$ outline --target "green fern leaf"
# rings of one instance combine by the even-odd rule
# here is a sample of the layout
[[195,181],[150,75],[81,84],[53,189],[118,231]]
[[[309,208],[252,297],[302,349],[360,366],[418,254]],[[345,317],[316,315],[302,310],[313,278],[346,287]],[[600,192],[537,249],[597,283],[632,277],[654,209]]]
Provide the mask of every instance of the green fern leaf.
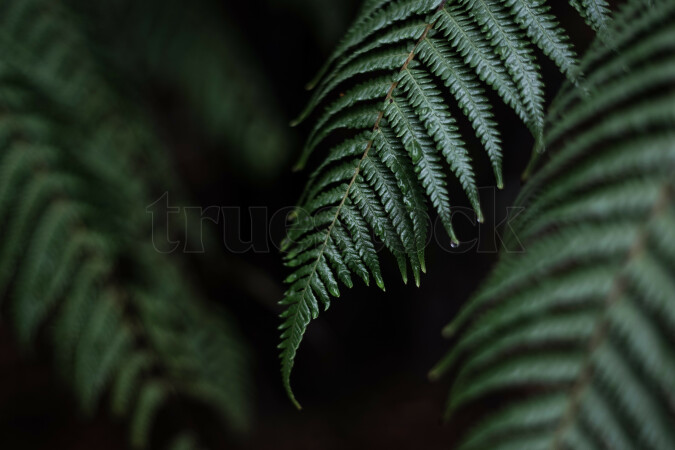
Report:
[[22,346],[28,347],[41,337],[48,341],[59,376],[70,385],[85,413],[97,412],[103,398],[110,392],[112,412],[130,419],[133,446],[144,447],[150,440],[158,411],[166,404],[200,405],[235,430],[246,428],[249,408],[245,351],[233,325],[202,302],[179,274],[173,262],[159,255],[147,240],[144,211],[158,185],[140,174],[165,177],[159,187],[173,185],[163,151],[148,131],[152,129],[99,74],[97,61],[61,2],[30,0],[0,3],[0,230],[5,237],[0,245],[0,292],[6,317]]
[[[551,156],[526,185],[516,203],[526,209],[513,226],[512,241],[519,239],[526,252],[503,254],[491,277],[443,333],[456,339],[454,347],[430,374],[434,378],[449,370],[454,374],[448,409],[450,416],[472,403],[495,394],[515,393],[501,410],[481,421],[467,436],[460,448],[673,448],[674,444],[672,392],[675,388],[675,357],[672,352],[675,337],[675,283],[675,188],[672,175],[675,169],[675,56],[665,38],[675,29],[675,9],[670,1],[656,1],[647,9],[640,0],[630,2],[580,65],[591,68],[576,94],[568,87],[556,103],[558,120],[552,121],[544,139]],[[610,37],[617,52],[609,52],[602,42]]]
[[[319,314],[319,301],[328,306],[331,294],[339,292],[332,279],[340,279],[349,287],[352,281],[345,270],[355,270],[367,282],[372,275],[380,287],[384,287],[369,233],[371,229],[395,257],[405,283],[409,266],[417,285],[426,268],[424,258],[428,219],[426,202],[432,205],[455,246],[459,241],[452,227],[452,209],[447,176],[449,171],[463,189],[479,220],[483,219],[472,157],[447,103],[446,91],[454,98],[486,151],[498,186],[503,187],[501,139],[482,83],[489,85],[529,128],[538,143],[542,143],[544,124],[544,85],[534,53],[535,46],[552,59],[569,80],[575,82],[580,71],[571,42],[543,0],[464,0],[460,2],[399,0],[391,1],[374,0],[365,3],[358,17],[310,86],[316,90],[294,125],[316,114],[317,119],[295,169],[304,168],[313,153],[322,152],[321,160],[301,197],[283,248],[287,263],[296,270],[288,280],[290,287],[281,303],[288,309],[283,313],[281,355],[283,385],[297,405],[290,388],[290,374],[298,347],[309,322]],[[580,11],[594,20],[605,10],[588,3]],[[341,262],[334,252],[343,253]]]

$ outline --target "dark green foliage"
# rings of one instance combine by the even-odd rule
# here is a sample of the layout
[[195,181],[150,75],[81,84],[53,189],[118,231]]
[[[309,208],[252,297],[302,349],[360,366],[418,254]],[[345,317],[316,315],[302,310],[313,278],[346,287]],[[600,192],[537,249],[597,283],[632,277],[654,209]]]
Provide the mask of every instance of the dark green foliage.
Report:
[[[544,85],[533,49],[538,46],[574,84],[579,74],[575,53],[568,38],[543,0],[464,0],[456,2],[437,0],[366,1],[357,19],[311,86],[316,90],[298,123],[322,107],[297,167],[303,168],[313,150],[323,150],[323,163],[313,172],[296,212],[296,223],[286,239],[286,263],[296,269],[287,281],[291,284],[281,304],[287,305],[282,326],[281,357],[283,383],[294,402],[289,380],[295,355],[309,321],[319,315],[319,301],[327,308],[331,297],[340,295],[336,278],[351,286],[350,270],[355,270],[367,285],[372,274],[379,286],[384,287],[369,228],[395,256],[405,282],[410,269],[417,285],[425,269],[424,256],[428,220],[427,201],[438,214],[454,245],[458,243],[451,222],[451,203],[446,177],[448,167],[464,190],[478,218],[482,218],[472,158],[447,104],[450,97],[470,122],[490,160],[498,187],[502,187],[502,153],[500,135],[484,90],[491,87],[541,142],[544,122]],[[577,2],[571,2],[595,28],[605,27],[607,12],[603,2]]]
[[[223,12],[208,1],[188,3],[178,0],[114,0],[99,2],[84,0],[61,0],[75,11],[108,66],[127,81],[135,83],[141,91],[154,91],[165,89],[177,96],[194,118],[196,123],[185,123],[185,128],[195,127],[219,147],[226,146],[228,161],[244,175],[257,179],[271,178],[285,168],[292,143],[287,123],[283,118],[270,85],[247,43],[234,23],[229,23]],[[125,33],[119,33],[120,23],[124,23]]]
[[548,119],[545,135],[548,159],[527,184],[516,203],[526,208],[513,225],[512,239],[519,239],[526,252],[502,254],[500,262],[476,295],[444,331],[455,340],[454,347],[431,374],[435,377],[449,370],[454,374],[448,409],[450,415],[479,400],[505,393],[510,401],[468,433],[462,449],[547,449],[556,448],[675,449],[673,393],[675,389],[675,138],[675,3],[667,0],[648,2],[631,0],[579,65],[586,75],[576,88],[569,86],[557,97]]
[[[132,446],[140,448],[147,446],[157,413],[169,405],[198,405],[234,429],[246,428],[249,408],[246,355],[235,329],[223,313],[215,313],[184,280],[172,261],[152,248],[145,208],[155,198],[153,182],[161,179],[163,187],[169,186],[172,175],[143,115],[127,105],[99,74],[97,63],[67,11],[51,0],[0,2],[0,233],[0,290],[4,309],[20,342],[27,347],[41,337],[47,341],[57,372],[73,387],[85,412],[95,412],[103,395],[109,396],[112,413],[130,419]],[[180,435],[173,448],[194,448],[195,435]],[[157,180],[146,180],[145,171],[153,173]]]

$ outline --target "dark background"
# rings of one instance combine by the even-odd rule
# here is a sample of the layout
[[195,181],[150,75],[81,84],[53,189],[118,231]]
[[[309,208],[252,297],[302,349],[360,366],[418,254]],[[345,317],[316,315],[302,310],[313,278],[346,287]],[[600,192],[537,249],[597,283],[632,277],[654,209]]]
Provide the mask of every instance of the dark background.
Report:
[[[186,260],[193,280],[207,298],[230,309],[253,354],[256,394],[254,423],[248,436],[222,438],[229,448],[254,449],[449,449],[471,417],[484,411],[470,411],[453,425],[443,425],[442,416],[449,383],[428,381],[427,373],[449,347],[439,333],[493,265],[496,253],[480,253],[464,246],[453,252],[444,251],[432,240],[427,254],[427,271],[418,290],[412,282],[405,286],[389,256],[382,253],[387,293],[356,283],[354,290],[343,289],[341,298],[334,300],[331,309],[311,324],[299,352],[292,377],[295,393],[305,410],[296,412],[281,387],[277,346],[280,307],[276,303],[284,293],[281,281],[289,274],[272,244],[283,236],[284,222],[275,220],[269,229],[264,218],[249,219],[247,207],[267,207],[267,217],[298,199],[308,172],[293,173],[290,169],[310,126],[306,124],[287,132],[290,145],[279,166],[265,175],[243,170],[231,159],[236,144],[205,138],[178,94],[151,79],[141,90],[143,104],[149,105],[153,118],[188,193],[189,203],[195,206],[241,206],[241,222],[204,226],[216,239],[204,255],[172,255]],[[284,122],[288,123],[310,98],[303,86],[316,72],[355,15],[358,0],[217,1],[201,0],[217,11],[224,27],[231,27],[242,37],[241,50],[250,55],[265,75]],[[19,351],[7,328],[0,324],[0,448],[51,449],[125,449],[128,434],[125,426],[110,419],[104,406],[93,419],[82,417],[68,390],[52,377],[49,363],[38,355]],[[487,219],[483,230],[488,237],[513,201],[520,186],[520,175],[529,157],[532,139],[513,113],[493,98],[505,155],[505,189],[493,196],[491,172],[482,170],[478,172]],[[564,2],[553,2],[564,16],[564,24],[581,50],[591,34]],[[223,242],[225,229],[230,240],[240,231],[242,240],[270,246],[269,252],[230,253]],[[550,62],[538,53],[550,101],[562,80]],[[460,240],[469,241],[478,236],[479,229],[460,216],[456,221]],[[451,181],[451,197],[457,205],[468,206],[458,186]],[[479,167],[489,168],[475,141],[468,141]],[[441,234],[436,237],[447,245],[447,237]]]

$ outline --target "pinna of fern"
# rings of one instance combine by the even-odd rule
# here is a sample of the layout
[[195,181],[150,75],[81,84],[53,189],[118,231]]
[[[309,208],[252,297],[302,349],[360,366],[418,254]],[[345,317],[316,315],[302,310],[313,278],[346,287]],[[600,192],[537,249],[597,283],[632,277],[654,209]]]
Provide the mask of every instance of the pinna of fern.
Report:
[[[281,327],[281,362],[283,383],[292,401],[298,406],[290,387],[290,375],[296,353],[309,321],[319,315],[319,303],[327,309],[331,298],[339,295],[338,280],[348,287],[352,286],[351,274],[356,274],[368,285],[371,275],[380,288],[385,289],[370,233],[371,229],[395,258],[405,283],[410,269],[417,285],[425,269],[424,248],[426,242],[429,204],[438,215],[454,246],[459,243],[451,222],[451,203],[446,176],[448,167],[467,196],[479,221],[483,221],[472,157],[446,101],[448,93],[470,123],[490,161],[497,185],[503,187],[501,138],[485,90],[491,87],[528,127],[538,142],[542,140],[544,119],[544,86],[534,52],[535,46],[548,56],[571,82],[576,82],[579,73],[575,52],[567,36],[543,0],[465,0],[454,2],[435,0],[366,1],[356,20],[313,83],[314,94],[296,124],[316,113],[317,118],[296,168],[303,168],[314,150],[326,151],[318,168],[311,174],[284,245],[286,264],[295,270],[286,280],[290,285],[281,304],[287,306]],[[596,29],[608,19],[604,0],[571,2]],[[338,143],[325,150],[329,142]]]
[[[675,371],[675,163],[675,4],[669,0],[652,1],[648,9],[642,0],[630,1],[580,63],[587,75],[577,89],[565,88],[554,102],[545,136],[549,157],[524,188],[517,202],[525,210],[514,222],[512,239],[518,239],[527,251],[517,254],[504,253],[490,277],[443,333],[454,340],[453,348],[431,373],[433,378],[447,372],[454,374],[447,413],[455,416],[465,407],[495,395],[508,399],[500,410],[480,421],[465,437],[461,449],[557,449],[561,448],[664,449],[675,448],[673,427]],[[612,48],[603,43],[609,36]]]

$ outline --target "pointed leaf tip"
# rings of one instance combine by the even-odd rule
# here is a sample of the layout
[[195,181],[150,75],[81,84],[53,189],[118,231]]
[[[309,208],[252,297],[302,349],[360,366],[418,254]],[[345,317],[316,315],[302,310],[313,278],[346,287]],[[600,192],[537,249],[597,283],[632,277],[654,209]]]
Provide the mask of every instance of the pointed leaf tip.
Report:
[[452,337],[455,333],[457,331],[454,322],[449,324],[442,330],[442,336],[447,339]]
[[293,395],[291,392],[291,397],[290,399],[292,403],[298,411],[300,411],[302,410],[302,406],[300,404]]
[[420,268],[415,266],[413,266],[411,267],[413,274],[413,278],[416,286],[419,287],[420,281]]
[[295,407],[298,410],[302,410],[302,406],[300,404],[297,400],[294,394],[290,385],[290,374],[285,374],[285,376],[283,376],[283,381],[284,389],[288,397],[291,402]]
[[441,373],[435,368],[428,372],[427,377],[430,381],[434,382],[440,379],[441,375]]
[[333,59],[329,58],[322,66],[314,77],[310,81],[305,84],[304,88],[308,91],[313,90],[319,83],[323,78],[326,73],[331,66]]
[[482,211],[480,208],[476,211],[477,215],[477,222],[480,223],[484,223],[484,216]]
[[383,279],[380,274],[375,273],[374,276],[377,286],[383,291],[385,291],[385,287]]
[[495,177],[497,188],[501,190],[504,186],[502,170],[500,165],[499,167],[494,170]]

